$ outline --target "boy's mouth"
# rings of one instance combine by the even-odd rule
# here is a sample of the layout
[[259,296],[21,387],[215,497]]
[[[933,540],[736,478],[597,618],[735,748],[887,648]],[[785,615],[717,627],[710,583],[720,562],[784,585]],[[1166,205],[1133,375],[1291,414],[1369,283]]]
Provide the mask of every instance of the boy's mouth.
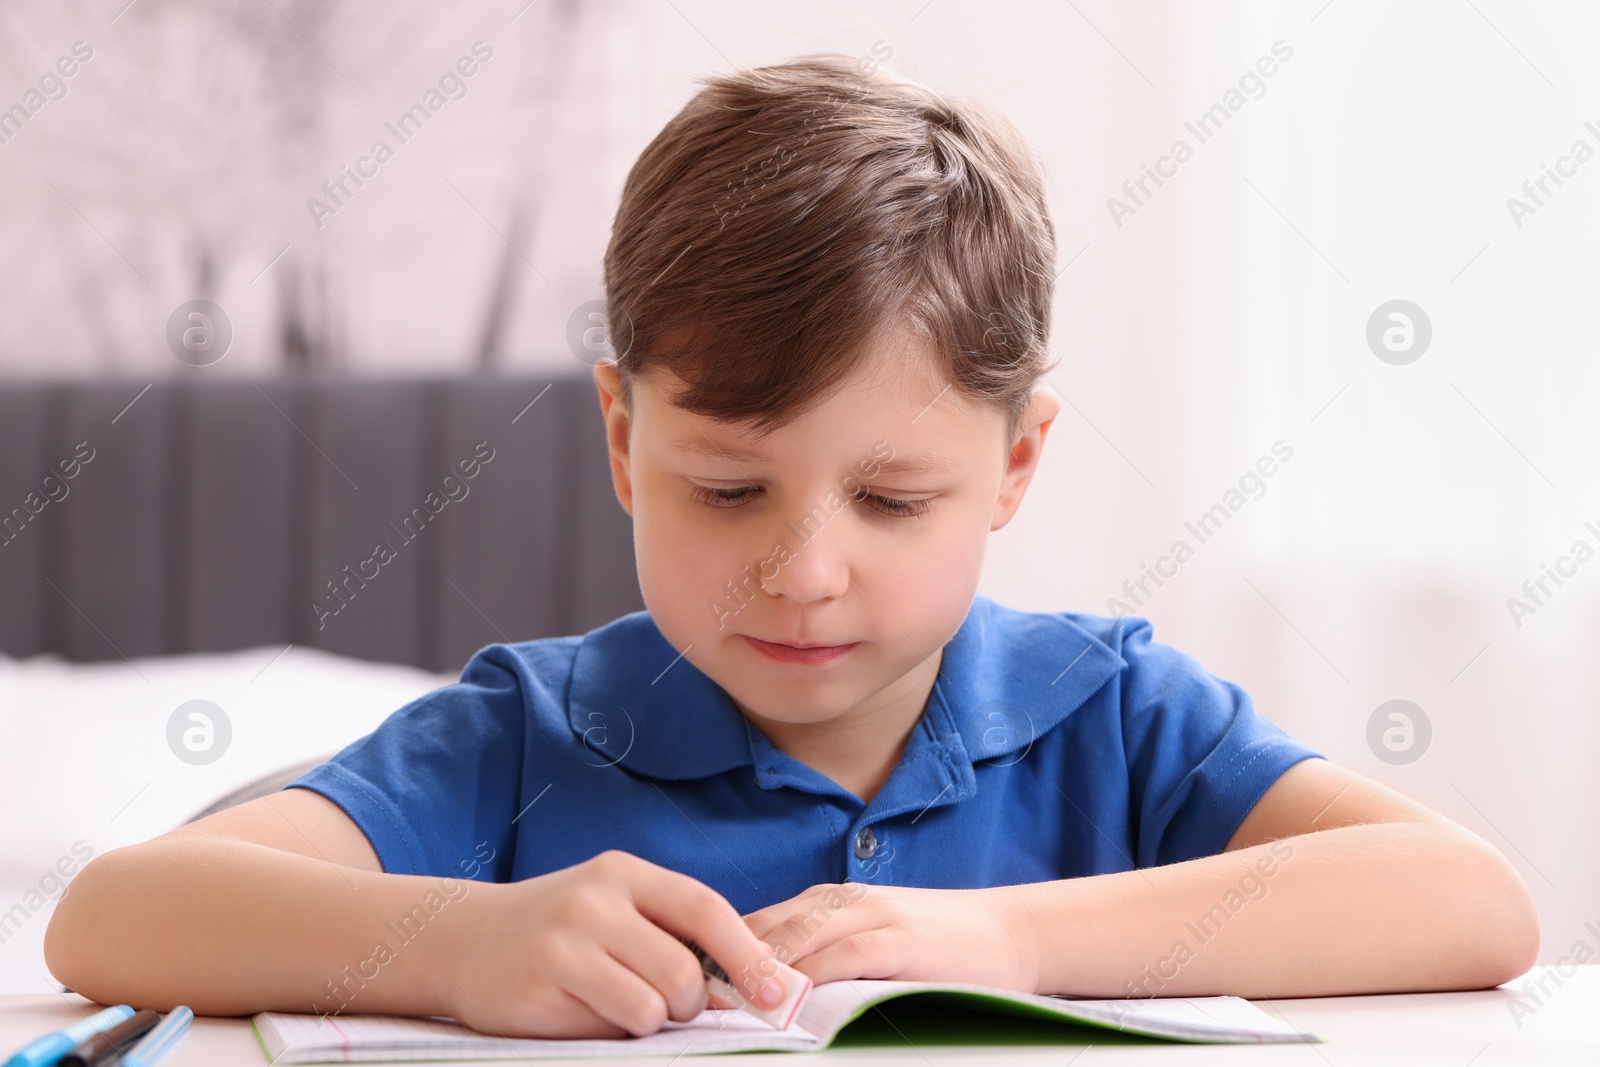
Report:
[[748,635],[743,635],[750,646],[770,658],[785,663],[818,664],[830,662],[843,656],[857,646],[859,642],[842,645],[823,645],[799,646],[763,641]]

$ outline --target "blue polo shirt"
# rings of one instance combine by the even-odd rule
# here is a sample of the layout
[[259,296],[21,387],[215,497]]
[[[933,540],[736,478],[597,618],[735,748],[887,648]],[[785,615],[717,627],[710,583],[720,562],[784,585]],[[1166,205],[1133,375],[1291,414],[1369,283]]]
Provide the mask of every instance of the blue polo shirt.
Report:
[[745,914],[816,885],[848,881],[942,888],[979,888],[1121,871],[1219,853],[1264,791],[1293,763],[1318,755],[1257,715],[1245,690],[1208,673],[1186,654],[1153,641],[1144,618],[1017,611],[979,595],[945,651],[927,706],[890,777],[869,803],[777,749],[741,715],[723,690],[671,646],[643,610],[582,635],[487,646],[471,657],[458,682],[404,705],[371,733],[290,784],[328,796],[362,828],[386,872],[512,882],[571,866],[608,849],[620,849],[704,881]]

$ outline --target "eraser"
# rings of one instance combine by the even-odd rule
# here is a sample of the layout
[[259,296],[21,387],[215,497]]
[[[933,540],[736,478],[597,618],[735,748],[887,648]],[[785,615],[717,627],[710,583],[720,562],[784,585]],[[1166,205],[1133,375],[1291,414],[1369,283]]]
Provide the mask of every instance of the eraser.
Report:
[[749,1000],[732,982],[722,967],[694,942],[687,939],[680,939],[693,951],[701,963],[711,992],[778,1029],[787,1029],[792,1026],[813,986],[809,977],[775,959],[770,960],[773,973],[761,975],[763,979],[771,977],[781,981],[784,991],[784,999],[773,1007],[763,1007]]
[[725,978],[717,975],[708,975],[708,984],[714,993],[779,1029],[787,1029],[792,1025],[812,987],[812,980],[802,973],[774,959],[771,963],[776,970],[772,977],[781,980],[785,992],[784,999],[777,1005],[769,1008],[760,1006],[750,1001]]

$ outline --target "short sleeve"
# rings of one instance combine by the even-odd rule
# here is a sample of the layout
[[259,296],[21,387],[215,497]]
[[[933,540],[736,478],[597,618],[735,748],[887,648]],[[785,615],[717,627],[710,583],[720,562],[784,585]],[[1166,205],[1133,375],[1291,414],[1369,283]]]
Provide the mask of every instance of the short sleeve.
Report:
[[1260,797],[1291,765],[1319,755],[1256,713],[1251,696],[1240,686],[1212,675],[1185,653],[1151,640],[1151,624],[1143,618],[1125,617],[1120,652],[1128,666],[1122,683],[1124,744],[1136,824],[1136,863],[1141,867],[1166,864],[1220,853]]
[[490,645],[474,655],[463,670],[460,681],[420,697],[392,713],[374,732],[356,741],[284,787],[313,789],[338,805],[363,830],[387,873],[509,881],[515,840],[513,821],[522,778],[526,727],[525,696],[519,674],[507,661],[516,654],[504,646]]

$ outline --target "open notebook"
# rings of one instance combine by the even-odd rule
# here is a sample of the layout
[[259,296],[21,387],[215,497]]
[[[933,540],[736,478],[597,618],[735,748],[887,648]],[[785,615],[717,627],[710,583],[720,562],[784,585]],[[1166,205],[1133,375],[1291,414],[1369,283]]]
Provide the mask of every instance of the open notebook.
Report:
[[[484,1034],[442,1019],[377,1016],[316,1016],[265,1012],[253,1016],[256,1030],[270,1061],[275,1064],[443,1059],[520,1059],[619,1056],[664,1056],[745,1051],[813,1051],[828,1047],[848,1024],[882,1002],[913,997],[981,1011],[1090,1025],[1132,1034],[1190,1042],[1223,1043],[1315,1042],[1322,1039],[1295,1029],[1240,998],[1092,1000],[1029,995],[981,985],[949,983],[858,980],[827,983],[812,990],[792,1028],[780,1031],[741,1011],[708,1009],[689,1023],[669,1022],[654,1035],[617,1040],[591,1039],[563,1040],[517,1039]],[[914,1045],[919,1034],[914,1027],[903,1036]]]

